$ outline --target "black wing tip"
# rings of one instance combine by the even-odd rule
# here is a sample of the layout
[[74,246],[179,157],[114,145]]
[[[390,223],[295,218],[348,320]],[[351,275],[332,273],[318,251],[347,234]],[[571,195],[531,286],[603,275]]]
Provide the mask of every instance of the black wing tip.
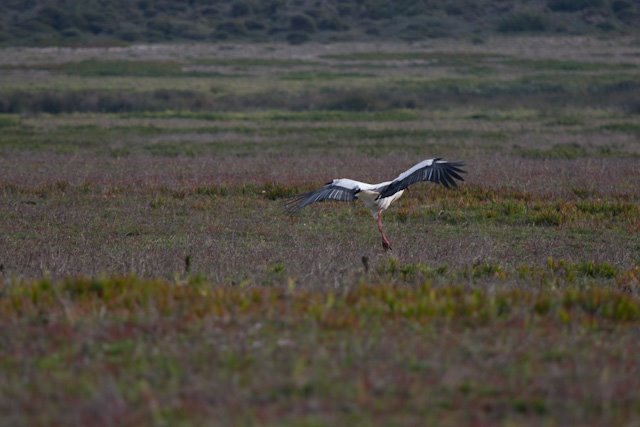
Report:
[[460,168],[464,166],[464,162],[452,162],[446,164],[445,171],[443,175],[442,181],[446,188],[449,188],[449,185],[447,185],[447,181],[451,187],[456,188],[458,185],[457,180],[462,182],[465,181],[463,176],[459,175],[467,173],[466,170]]
[[[284,210],[290,215],[293,215],[308,205],[313,203],[327,200],[340,201],[351,201],[357,199],[356,194],[361,190],[357,189],[351,190],[341,187],[332,185],[333,181],[319,189],[299,194],[286,200],[283,205]],[[339,188],[345,191],[353,191],[350,198],[346,193],[340,191],[332,197],[327,197],[327,191],[338,189]]]
[[285,200],[283,204],[283,207],[286,213],[290,215],[294,215],[307,205],[309,203],[305,203],[305,200],[315,192],[311,191],[309,192],[301,193],[297,195],[291,197]]
[[465,166],[465,162],[461,161],[446,161],[446,163],[442,163],[440,164],[444,165],[449,172],[454,172],[453,176],[457,179],[464,182],[464,178],[457,174],[465,174],[468,172],[464,169],[461,169]]
[[427,178],[426,172],[422,180],[430,181],[443,186],[448,189],[459,187],[457,181],[464,181],[464,178],[460,175],[467,173],[462,167],[466,164],[461,161],[448,161],[441,158],[436,158],[432,164],[432,173],[429,173]]
[[295,205],[285,205],[287,204],[283,205],[283,209],[286,214],[290,216],[293,216],[299,212],[302,208],[301,206]]

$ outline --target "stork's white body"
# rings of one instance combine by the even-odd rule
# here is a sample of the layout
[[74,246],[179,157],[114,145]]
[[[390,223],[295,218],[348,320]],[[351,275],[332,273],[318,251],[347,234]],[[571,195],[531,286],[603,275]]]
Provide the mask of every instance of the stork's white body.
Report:
[[349,179],[334,179],[331,184],[341,187],[358,190],[357,196],[372,213],[376,219],[381,211],[388,209],[392,202],[400,198],[405,190],[401,190],[388,197],[380,197],[380,191],[388,186],[392,181],[388,181],[377,184],[370,184]]
[[438,158],[422,161],[401,174],[396,179],[376,184],[370,184],[346,178],[332,180],[324,186],[316,190],[296,196],[288,202],[286,207],[289,212],[293,213],[312,203],[325,200],[352,201],[357,199],[361,200],[372,213],[375,219],[382,238],[382,243],[385,250],[391,249],[390,243],[382,230],[381,215],[384,210],[388,209],[392,202],[400,198],[408,186],[420,181],[429,181],[443,185],[448,188],[457,186],[455,180],[464,181],[460,174],[466,172],[460,168],[464,164],[460,162],[448,162]]

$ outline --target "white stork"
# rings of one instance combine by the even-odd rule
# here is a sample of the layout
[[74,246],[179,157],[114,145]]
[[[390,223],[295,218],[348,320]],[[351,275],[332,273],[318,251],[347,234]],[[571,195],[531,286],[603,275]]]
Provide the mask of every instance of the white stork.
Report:
[[419,181],[428,181],[443,185],[447,188],[457,186],[456,180],[464,181],[461,173],[467,172],[460,168],[464,166],[464,162],[449,162],[440,158],[426,159],[400,174],[395,180],[374,184],[370,184],[349,179],[335,179],[316,190],[298,195],[287,201],[285,208],[291,215],[312,203],[326,200],[351,201],[358,199],[362,200],[366,207],[370,209],[377,223],[378,229],[381,235],[383,248],[387,250],[392,248],[382,228],[381,217],[382,211],[386,210],[392,202],[400,198],[407,187]]

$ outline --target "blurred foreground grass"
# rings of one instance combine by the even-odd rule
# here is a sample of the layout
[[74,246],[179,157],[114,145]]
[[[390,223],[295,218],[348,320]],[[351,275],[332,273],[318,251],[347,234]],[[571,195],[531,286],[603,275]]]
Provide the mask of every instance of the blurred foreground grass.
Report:
[[[363,277],[360,284],[329,290],[316,290],[290,283],[288,287],[243,287],[212,284],[201,279],[145,280],[131,276],[11,282],[0,285],[0,319],[3,325],[0,392],[3,420],[12,424],[45,425],[131,425],[148,424],[197,425],[210,422],[231,425],[386,425],[426,423],[445,425],[505,423],[519,425],[622,425],[640,418],[639,394],[640,384],[637,331],[640,326],[639,273],[637,269],[618,275],[612,288],[588,284],[541,290],[533,275],[523,274],[524,287],[509,289],[473,288],[453,282],[445,283],[391,284]],[[548,273],[559,267],[550,262]]]

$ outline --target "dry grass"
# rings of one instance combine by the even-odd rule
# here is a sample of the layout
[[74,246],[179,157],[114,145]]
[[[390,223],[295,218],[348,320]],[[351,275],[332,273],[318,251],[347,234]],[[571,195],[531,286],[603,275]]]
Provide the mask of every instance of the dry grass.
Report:
[[[260,158],[215,157],[195,159],[128,156],[120,159],[81,155],[12,155],[2,159],[6,166],[2,186],[2,260],[4,277],[38,278],[45,273],[57,278],[77,274],[133,273],[149,277],[171,277],[184,272],[184,257],[192,257],[192,272],[220,281],[280,282],[289,276],[307,285],[341,282],[345,273],[361,271],[361,256],[385,262],[374,223],[362,206],[334,204],[312,206],[298,217],[288,218],[281,207],[285,198],[342,175],[378,182],[412,164],[407,156],[364,160],[355,156],[325,157],[319,169],[307,169],[317,156],[284,157],[279,155]],[[638,206],[640,184],[635,160],[610,159],[538,160],[497,157],[476,159],[469,165],[468,184],[453,192],[423,184],[414,188],[385,214],[385,223],[396,249],[392,255],[404,263],[446,264],[455,269],[487,259],[512,269],[521,264],[541,265],[550,256],[566,260],[609,262],[623,270],[635,264],[640,248],[628,233],[637,233],[640,222]],[[275,263],[283,263],[287,273],[272,278],[269,271]],[[354,163],[359,165],[358,177],[349,172]],[[8,168],[12,164],[20,164],[22,168]]]

